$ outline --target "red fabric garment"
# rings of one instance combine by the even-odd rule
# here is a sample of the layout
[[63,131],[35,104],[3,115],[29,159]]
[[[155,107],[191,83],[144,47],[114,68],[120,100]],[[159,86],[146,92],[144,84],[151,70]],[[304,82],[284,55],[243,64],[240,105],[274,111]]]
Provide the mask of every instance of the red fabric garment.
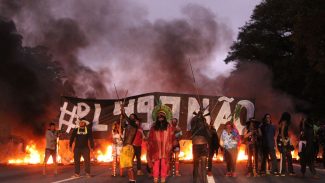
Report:
[[135,138],[133,142],[133,145],[136,146],[141,146],[142,144],[143,135],[143,131],[142,128],[138,128]]
[[174,131],[170,124],[169,126],[168,124],[167,130],[162,131],[158,130],[155,130],[154,127],[151,128],[149,133],[148,144],[149,145],[148,150],[149,159],[153,162],[160,159],[164,158],[168,161],[171,155],[172,151],[173,143],[175,138],[174,133]]

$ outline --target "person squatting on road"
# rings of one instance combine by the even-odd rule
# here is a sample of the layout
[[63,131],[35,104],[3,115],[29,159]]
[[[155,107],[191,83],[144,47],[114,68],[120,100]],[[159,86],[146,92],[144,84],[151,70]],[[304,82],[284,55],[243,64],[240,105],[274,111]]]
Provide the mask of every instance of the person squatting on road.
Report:
[[90,147],[93,151],[94,147],[94,141],[92,133],[92,129],[90,125],[89,128],[87,125],[91,124],[90,123],[84,119],[81,119],[76,122],[77,128],[74,129],[70,138],[69,146],[71,150],[72,148],[73,143],[75,144],[74,147],[74,163],[75,173],[72,177],[79,177],[80,175],[80,162],[81,156],[83,157],[85,166],[86,177],[91,177],[90,172],[90,151],[89,147],[88,142],[90,143]]

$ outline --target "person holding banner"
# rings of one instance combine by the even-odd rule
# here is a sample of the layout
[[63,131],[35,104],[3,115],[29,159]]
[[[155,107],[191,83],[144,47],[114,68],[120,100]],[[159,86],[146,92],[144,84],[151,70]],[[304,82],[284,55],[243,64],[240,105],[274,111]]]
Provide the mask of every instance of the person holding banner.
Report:
[[131,114],[129,118],[126,114],[125,110],[122,105],[121,109],[121,113],[122,115],[126,120],[123,125],[125,129],[125,133],[123,141],[123,145],[120,157],[120,168],[127,168],[128,170],[128,174],[129,182],[131,183],[135,183],[136,181],[135,173],[133,168],[134,150],[133,144],[138,128],[136,124],[136,120],[139,120],[135,114]]
[[43,171],[43,175],[47,174],[46,173],[46,167],[49,157],[52,156],[53,162],[55,168],[54,169],[54,174],[57,175],[57,163],[56,159],[57,155],[57,144],[58,132],[55,128],[55,122],[54,124],[53,122],[49,124],[49,128],[46,132],[46,145],[44,161]]
[[168,171],[168,166],[169,162],[172,152],[173,144],[175,136],[174,131],[172,127],[167,121],[171,119],[172,115],[170,108],[168,106],[160,104],[154,108],[153,113],[153,117],[156,121],[154,125],[150,129],[148,141],[148,150],[149,158],[153,165],[153,171],[154,183],[158,183],[159,179],[159,174],[161,179],[160,183],[165,183]]
[[92,129],[86,126],[90,124],[90,123],[84,119],[81,119],[77,121],[77,128],[74,129],[70,138],[69,146],[71,150],[72,148],[73,143],[75,144],[74,149],[74,160],[75,174],[71,177],[80,177],[80,162],[81,156],[83,157],[85,166],[86,177],[89,178],[91,177],[90,172],[90,151],[89,147],[88,142],[90,143],[90,147],[93,151],[94,147],[94,141],[92,133]]

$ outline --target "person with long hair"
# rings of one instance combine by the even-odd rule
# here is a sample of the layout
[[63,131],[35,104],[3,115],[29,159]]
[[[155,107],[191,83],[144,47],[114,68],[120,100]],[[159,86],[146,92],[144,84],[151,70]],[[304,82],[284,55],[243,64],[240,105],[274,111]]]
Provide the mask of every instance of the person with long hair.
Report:
[[247,164],[248,166],[247,177],[253,176],[255,177],[257,176],[258,168],[258,149],[259,145],[258,143],[258,139],[261,135],[261,132],[259,128],[259,122],[254,119],[255,118],[250,118],[249,121],[246,122],[246,127],[244,130],[244,138],[246,143],[246,147],[248,154],[248,159]]
[[166,182],[167,175],[169,162],[172,152],[173,145],[174,139],[174,131],[169,122],[168,124],[166,111],[160,110],[154,115],[156,119],[154,124],[151,128],[149,132],[148,143],[148,150],[149,160],[152,161],[153,169],[153,173],[154,183],[158,183],[159,179],[160,174],[160,182],[162,183]]
[[211,135],[209,129],[209,127],[203,114],[203,110],[201,110],[192,118],[191,123],[192,143],[193,161],[194,165],[193,166],[193,183],[207,183],[207,169],[206,171],[208,152],[208,145],[211,139]]
[[120,160],[120,167],[123,168],[127,168],[128,170],[128,178],[130,183],[135,183],[136,181],[136,176],[133,168],[134,150],[133,144],[138,128],[136,121],[138,118],[136,114],[131,114],[128,118],[123,107],[121,107],[121,112],[122,116],[127,120],[122,125],[123,127],[124,125],[125,133],[123,141],[123,146],[121,151]]
[[138,120],[136,120],[136,124],[138,127],[138,129],[134,140],[133,143],[134,153],[135,151],[134,157],[136,158],[137,166],[137,175],[144,175],[141,168],[141,160],[142,144],[143,140],[145,136],[143,130],[141,126],[141,122],[138,118]]
[[45,155],[43,165],[43,175],[47,174],[46,173],[46,168],[49,157],[52,156],[53,161],[54,165],[54,173],[56,176],[58,172],[57,171],[57,141],[59,133],[56,129],[55,126],[55,122],[54,124],[53,122],[49,124],[49,128],[46,132],[46,144]]
[[174,130],[175,138],[175,140],[173,144],[172,164],[172,168],[173,172],[172,174],[176,176],[181,176],[179,169],[179,156],[178,158],[180,151],[180,146],[179,141],[182,135],[182,131],[178,125],[178,120],[177,118],[173,118],[171,121],[172,126]]
[[262,133],[262,145],[261,143],[262,151],[262,159],[261,168],[260,172],[262,176],[266,174],[267,165],[266,167],[270,155],[271,161],[271,174],[277,176],[279,175],[278,170],[278,163],[277,161],[275,149],[276,147],[274,138],[275,138],[276,129],[274,125],[272,123],[271,116],[268,112],[267,114],[265,114],[262,120],[262,123],[260,128]]
[[300,125],[299,153],[302,177],[305,177],[306,167],[307,165],[309,168],[313,178],[319,178],[316,174],[316,170],[314,164],[314,155],[315,151],[314,140],[315,136],[314,129],[314,120],[309,116],[308,115],[307,119],[302,118]]
[[287,174],[292,176],[295,175],[293,168],[291,151],[295,150],[294,149],[289,136],[289,129],[291,122],[291,116],[288,112],[284,112],[281,117],[279,123],[279,131],[278,135],[277,140],[278,149],[280,153],[280,174],[281,176],[285,176]]
[[112,176],[116,176],[117,174],[117,164],[119,167],[119,175],[122,176],[123,176],[123,171],[119,164],[120,162],[120,156],[121,150],[123,146],[123,131],[120,126],[119,121],[118,123],[117,121],[113,123],[112,132],[113,147],[112,152],[113,157],[112,168]]
[[226,163],[227,169],[226,177],[235,177],[237,176],[236,171],[236,164],[238,153],[238,148],[240,140],[240,136],[238,131],[235,127],[233,123],[230,121],[228,121],[225,125],[225,129],[222,131],[220,145],[223,147],[224,151],[224,158]]
[[215,129],[213,121],[211,121],[209,127],[210,132],[211,136],[211,139],[209,144],[209,148],[208,165],[208,176],[212,176],[212,166],[213,156],[215,155],[217,156],[218,154],[218,150],[220,145],[219,144],[219,139],[216,128]]

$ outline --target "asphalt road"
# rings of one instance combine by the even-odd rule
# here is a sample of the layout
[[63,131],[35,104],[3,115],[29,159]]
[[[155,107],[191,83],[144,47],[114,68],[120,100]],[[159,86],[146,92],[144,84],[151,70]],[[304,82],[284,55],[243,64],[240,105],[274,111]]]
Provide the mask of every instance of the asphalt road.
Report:
[[[5,165],[0,166],[0,182],[10,183],[39,182],[57,182],[55,183],[64,182],[78,183],[91,182],[97,183],[104,182],[124,183],[128,182],[127,177],[112,177],[110,166],[107,164],[97,164],[92,166],[91,170],[93,177],[89,178],[83,177],[75,179],[69,179],[73,173],[73,165],[59,166],[58,175],[54,177],[53,167],[48,167],[48,175],[44,176],[42,174],[42,167],[38,165],[11,166]],[[238,178],[233,178],[225,177],[225,164],[217,162],[213,164],[213,178],[215,183],[225,182],[223,183],[234,182],[243,183],[247,182],[266,183],[286,183],[325,182],[325,169],[317,169],[320,179],[317,180],[310,178],[309,170],[307,170],[306,178],[301,178],[299,175],[299,166],[294,165],[297,176],[276,177],[272,175],[260,177],[245,177],[246,169],[245,163],[239,163],[237,167],[238,171]],[[169,177],[166,182],[179,183],[188,183],[192,182],[192,164],[188,163],[181,163],[181,177]],[[144,183],[154,182],[153,180],[146,175],[137,177],[137,182]]]

